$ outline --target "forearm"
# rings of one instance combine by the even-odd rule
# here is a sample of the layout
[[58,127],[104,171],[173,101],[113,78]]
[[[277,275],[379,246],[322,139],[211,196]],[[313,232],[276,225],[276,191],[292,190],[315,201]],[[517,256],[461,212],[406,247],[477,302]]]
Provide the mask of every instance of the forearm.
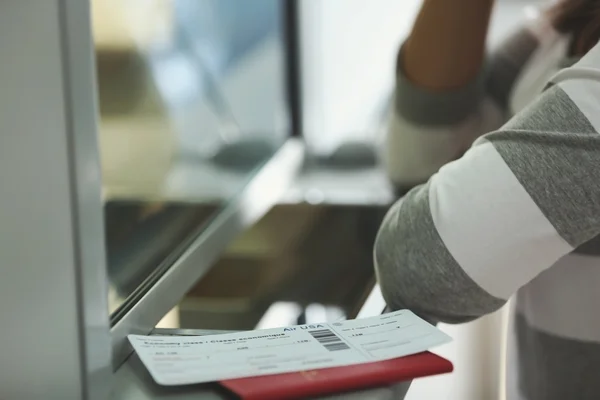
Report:
[[398,67],[403,69],[406,76],[415,84],[431,90],[441,91],[459,88],[466,84],[476,77],[481,69],[484,60],[486,39],[490,16],[494,0],[425,0],[411,33],[398,60]]

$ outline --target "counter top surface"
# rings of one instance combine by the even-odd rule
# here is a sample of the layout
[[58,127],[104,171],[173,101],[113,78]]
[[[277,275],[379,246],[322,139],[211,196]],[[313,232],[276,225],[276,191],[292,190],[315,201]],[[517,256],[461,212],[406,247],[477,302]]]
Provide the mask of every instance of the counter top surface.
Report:
[[[111,400],[234,400],[235,398],[217,385],[212,384],[172,387],[166,387],[156,384],[137,355],[134,352],[115,374],[115,379]],[[312,400],[357,400],[361,399],[380,400],[395,400],[402,399],[406,389],[406,385],[399,384],[391,387],[385,387],[321,397]],[[365,317],[375,315],[381,312],[383,305],[378,286],[376,284],[360,312],[360,316]],[[204,335],[224,332],[201,330],[156,329],[155,334],[164,335],[180,334],[185,335]]]

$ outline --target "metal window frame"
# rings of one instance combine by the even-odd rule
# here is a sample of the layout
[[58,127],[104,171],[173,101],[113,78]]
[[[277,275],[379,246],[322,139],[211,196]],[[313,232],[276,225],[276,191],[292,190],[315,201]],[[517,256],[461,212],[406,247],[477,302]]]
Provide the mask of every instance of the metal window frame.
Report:
[[127,339],[128,334],[150,334],[165,314],[171,310],[202,276],[208,272],[220,255],[237,236],[256,222],[278,202],[300,171],[304,161],[304,147],[301,141],[291,137],[245,187],[238,196],[226,206],[178,259],[143,296],[111,329],[113,348],[113,363],[116,370],[133,351]]
[[291,127],[291,135],[294,137],[303,137],[302,82],[302,73],[300,33],[300,18],[299,14],[300,10],[299,0],[286,0],[282,1],[283,13],[282,21],[283,25],[285,53],[286,81],[287,97]]
[[33,1],[10,0],[0,3],[0,51],[3,56],[0,78],[0,264],[4,276],[0,280],[1,353],[0,398],[107,399],[112,379],[101,189],[100,164],[98,150],[94,50],[92,38],[89,0],[55,0]]

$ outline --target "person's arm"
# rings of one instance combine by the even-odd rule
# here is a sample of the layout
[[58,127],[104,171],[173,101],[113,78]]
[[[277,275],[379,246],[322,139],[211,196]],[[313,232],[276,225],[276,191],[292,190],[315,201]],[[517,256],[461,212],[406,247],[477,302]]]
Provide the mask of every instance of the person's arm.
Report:
[[[498,45],[482,65],[483,35],[476,34],[470,39],[463,37],[465,32],[479,32],[487,26],[487,14],[481,5],[477,10],[485,20],[472,28],[457,28],[462,34],[446,35],[449,26],[437,28],[435,19],[430,14],[437,15],[438,12],[422,12],[409,41],[403,45],[400,51],[393,111],[390,119],[383,158],[388,176],[401,193],[425,181],[443,165],[461,156],[476,138],[485,133],[500,127],[510,113],[508,107],[510,94],[521,70],[539,45],[538,37],[548,28],[549,21],[543,15],[522,25]],[[436,45],[432,38],[439,28],[444,35],[451,38],[447,46]],[[439,1],[431,0],[425,4],[432,7],[456,3],[452,1]],[[470,56],[463,56],[463,50],[459,38],[464,41],[464,48],[470,48]],[[461,47],[454,55],[446,53],[448,48]],[[436,58],[442,53],[448,59],[444,62]],[[417,35],[417,31],[425,31],[431,29],[430,33]],[[416,65],[414,72],[407,71],[410,65]],[[468,80],[459,87],[454,86],[463,80]],[[435,58],[427,62],[427,55]],[[420,68],[424,72],[416,77]],[[443,86],[454,89],[441,90]],[[472,17],[475,11],[466,14]],[[429,29],[424,21],[429,21]],[[456,16],[455,21],[461,18]]]
[[409,80],[417,86],[434,91],[446,91],[462,87],[470,82],[478,75],[484,60],[487,34],[490,17],[494,0],[424,0],[423,4],[404,47],[402,55],[398,61],[398,67],[403,70]]
[[[384,298],[392,309],[409,308],[429,319],[447,322],[460,322],[474,319],[497,309],[515,292],[575,248],[600,234],[600,181],[597,177],[600,163],[600,46],[598,44],[586,57],[571,69],[570,78],[550,87],[530,106],[513,118],[499,130],[480,138],[462,158],[443,167],[425,184],[415,188],[393,206],[384,220],[376,240],[374,255],[378,279]],[[597,70],[595,74],[589,73],[589,67]]]

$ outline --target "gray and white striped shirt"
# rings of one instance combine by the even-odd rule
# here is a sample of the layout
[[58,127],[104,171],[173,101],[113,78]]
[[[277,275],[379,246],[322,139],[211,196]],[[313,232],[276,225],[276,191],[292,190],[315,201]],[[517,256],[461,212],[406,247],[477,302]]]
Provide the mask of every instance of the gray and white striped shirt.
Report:
[[[600,44],[579,61],[565,70],[531,103],[511,118],[515,81],[531,85],[532,60],[543,60],[566,42],[565,38],[547,35],[542,21],[520,30],[491,55],[488,67],[473,84],[453,93],[429,93],[412,85],[400,73],[396,96],[396,110],[389,133],[387,162],[391,178],[400,186],[427,181],[411,190],[390,209],[380,229],[375,247],[375,265],[383,295],[391,309],[409,308],[430,320],[454,323],[472,320],[499,309],[514,295],[513,332],[509,345],[514,350],[517,381],[509,383],[510,400],[600,399],[600,312],[600,188]],[[461,142],[491,131],[478,139],[460,159]]]

